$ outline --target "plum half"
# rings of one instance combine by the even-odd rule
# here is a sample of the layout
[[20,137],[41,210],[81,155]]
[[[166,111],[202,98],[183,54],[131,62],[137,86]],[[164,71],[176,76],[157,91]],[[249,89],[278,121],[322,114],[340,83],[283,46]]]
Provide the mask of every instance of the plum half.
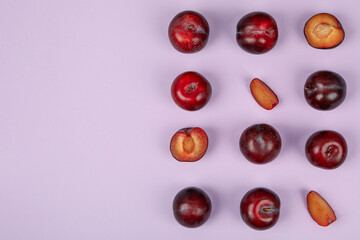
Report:
[[333,48],[339,45],[343,41],[345,34],[344,30],[341,24],[338,19],[334,16],[328,13],[319,13],[310,18],[306,23],[304,27],[304,33],[307,41],[309,45],[315,48],[322,49],[326,49]]
[[206,132],[202,129],[198,127],[192,128],[184,128],[177,131],[173,136],[170,143],[170,150],[173,157],[177,160],[181,162],[193,162],[197,161],[203,157],[207,150],[208,146],[208,138]]

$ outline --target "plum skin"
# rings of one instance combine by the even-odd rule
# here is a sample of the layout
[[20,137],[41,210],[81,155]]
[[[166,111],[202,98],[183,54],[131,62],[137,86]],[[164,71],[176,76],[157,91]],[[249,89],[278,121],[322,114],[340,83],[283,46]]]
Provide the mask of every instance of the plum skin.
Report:
[[306,100],[310,106],[318,110],[330,110],[334,109],[343,103],[344,99],[345,101],[347,87],[344,79],[338,74],[334,72],[330,71],[317,71],[310,75],[307,79],[304,86],[304,95]]
[[271,126],[267,124],[254,124],[243,131],[239,143],[240,149],[246,159],[253,163],[258,164],[264,164],[270,162],[276,158],[280,152],[282,144],[281,138],[279,134],[276,129]]
[[173,18],[169,25],[168,29],[168,33],[169,39],[173,47],[180,52],[185,53],[195,53],[203,49],[206,45],[209,37],[210,31],[209,25],[207,21],[204,16],[197,12],[188,10],[179,13]]
[[173,212],[174,216],[178,223],[186,227],[193,228],[198,227],[202,225],[207,221],[210,216],[212,208],[211,201],[209,197],[202,189],[194,187],[189,187],[181,190],[175,197],[173,201]]
[[240,205],[240,213],[243,220],[248,226],[256,230],[265,230],[270,228],[275,225],[278,220],[280,213],[280,198],[274,192],[269,189],[265,188],[254,188],[246,193],[242,199]]
[[307,160],[313,165],[320,168],[327,169],[334,169],[338,167],[343,164],[346,158],[348,150],[346,140],[342,135],[335,131],[326,130],[322,130],[314,133],[309,137],[306,143],[305,148],[305,152]]
[[195,111],[201,109],[207,104],[211,97],[212,93],[212,89],[211,85],[207,79],[199,73],[190,71],[189,72],[185,72],[179,75],[173,82],[171,88],[171,94],[174,101],[179,107],[185,110],[191,111]]
[[278,37],[278,30],[277,25],[275,20],[272,16],[267,13],[263,12],[253,12],[246,15],[240,19],[237,25],[237,32],[236,37],[238,45],[244,50],[249,53],[256,54],[261,54],[265,53],[269,51],[276,45]]

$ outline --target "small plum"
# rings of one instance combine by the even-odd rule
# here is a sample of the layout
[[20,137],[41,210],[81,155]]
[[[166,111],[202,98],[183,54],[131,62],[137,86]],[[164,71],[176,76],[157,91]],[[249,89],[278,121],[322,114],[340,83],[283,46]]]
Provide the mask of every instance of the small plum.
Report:
[[242,152],[246,159],[253,163],[258,164],[264,164],[270,162],[276,158],[280,152],[282,143],[281,138],[279,134],[276,129],[271,126],[267,124],[255,124],[245,129],[240,138],[240,142],[239,143],[241,152]]
[[240,205],[240,210],[241,216],[245,223],[252,228],[258,230],[265,230],[275,225],[278,220],[280,213],[280,200],[276,193],[266,188],[256,188],[247,192],[242,199]]
[[168,31],[168,35],[171,43],[175,49],[183,53],[194,53],[199,51],[204,48],[208,40],[209,35],[210,31],[208,23],[206,19],[199,13],[192,11],[184,11],[179,13],[174,17],[169,26]]
[[175,197],[173,201],[173,212],[174,216],[178,223],[186,227],[193,228],[198,227],[204,224],[208,219],[211,213],[212,205],[210,199],[206,193],[202,189],[194,187],[189,187],[180,191]]
[[342,104],[346,96],[346,89],[347,89],[345,80],[338,74],[334,72],[328,71],[317,71],[309,76],[305,83],[304,90],[304,95],[306,100],[310,106],[318,110],[331,110],[337,107]]
[[271,50],[275,45],[277,41],[278,37],[278,30],[277,25],[275,20],[272,16],[267,13],[263,12],[253,12],[246,15],[240,19],[237,25],[237,32],[236,36],[237,42],[240,47],[247,52],[254,54],[262,54],[267,52]]
[[206,78],[200,74],[196,72],[184,72],[177,77],[173,82],[171,87],[171,91],[172,97],[175,103],[180,107],[185,110],[192,111],[198,110],[202,108],[207,104],[210,99],[212,93],[212,89],[210,84]]
[[328,130],[325,130],[316,132],[309,137],[306,143],[305,148],[305,153],[308,160],[312,165],[325,169],[334,169],[338,167],[343,164],[346,158],[347,154],[347,145],[346,141],[342,135],[337,132]]

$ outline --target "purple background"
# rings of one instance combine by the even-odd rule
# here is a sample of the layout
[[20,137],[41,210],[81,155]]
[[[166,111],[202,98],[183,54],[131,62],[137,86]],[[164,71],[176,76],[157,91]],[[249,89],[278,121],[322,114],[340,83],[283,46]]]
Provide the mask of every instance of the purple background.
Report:
[[[72,0],[53,1],[43,0],[1,0],[0,5],[0,239],[4,240],[135,239],[267,239],[359,239],[360,158],[359,148],[360,94],[356,94],[359,87],[359,2],[355,0],[342,1],[314,0],[293,1],[281,0],[234,1],[226,0],[183,0],[179,1],[159,0],[146,1]],[[267,11],[277,20],[280,38],[274,49],[263,55],[251,55],[240,49],[235,40],[235,26],[243,15],[256,10]],[[198,11],[207,18],[211,31],[208,45],[199,53],[188,55],[179,53],[170,45],[167,34],[168,24],[177,13],[187,9]],[[268,231],[255,231],[244,224],[239,213],[239,202],[247,191],[258,186],[269,187],[281,197],[281,214],[278,223]],[[335,110],[323,112],[312,109],[303,98],[303,86],[306,78],[315,71],[325,69],[335,71],[344,77],[348,86],[348,94],[343,104]],[[239,150],[238,141],[243,130],[250,125],[262,122],[271,124],[280,132],[284,147],[276,160],[261,167],[247,162]],[[349,149],[348,158],[340,168],[329,171],[310,166],[304,155],[304,144],[311,133],[323,129],[337,130],[347,139]],[[202,187],[209,195],[213,204],[213,211],[207,223],[198,229],[185,229],[175,221],[172,214],[172,200],[178,191],[187,186]],[[171,99],[170,86],[176,75],[189,70],[199,71],[212,83],[213,95],[208,104],[200,111],[188,112],[177,107]],[[310,48],[303,35],[303,27],[308,18],[319,12],[330,12],[339,18],[346,32],[345,40],[339,47],[327,51]],[[198,162],[189,164],[174,161],[169,151],[169,143],[172,136],[179,128],[201,126],[208,134],[210,143],[207,154]],[[336,212],[338,220],[327,228],[320,227],[311,218],[306,209],[305,198],[308,190],[315,190],[324,196]],[[249,92],[249,82],[254,76],[264,80],[278,95],[281,103],[271,111],[267,111],[258,106]]]

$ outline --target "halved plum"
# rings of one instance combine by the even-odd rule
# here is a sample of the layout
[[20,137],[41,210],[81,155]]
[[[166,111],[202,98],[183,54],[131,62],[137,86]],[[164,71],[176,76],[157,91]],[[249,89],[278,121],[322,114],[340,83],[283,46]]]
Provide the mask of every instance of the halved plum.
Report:
[[334,16],[330,14],[326,13],[319,13],[310,18],[306,23],[304,27],[304,32],[306,39],[310,46],[320,49],[324,49],[333,48],[339,45],[343,41],[345,34],[344,30],[341,24],[338,19]]
[[185,128],[181,129],[174,134],[171,140],[170,145],[170,150],[174,158],[179,161],[184,162],[193,162],[197,161],[203,157],[207,150],[208,144],[208,138],[206,132],[202,129],[198,127],[193,128]]

